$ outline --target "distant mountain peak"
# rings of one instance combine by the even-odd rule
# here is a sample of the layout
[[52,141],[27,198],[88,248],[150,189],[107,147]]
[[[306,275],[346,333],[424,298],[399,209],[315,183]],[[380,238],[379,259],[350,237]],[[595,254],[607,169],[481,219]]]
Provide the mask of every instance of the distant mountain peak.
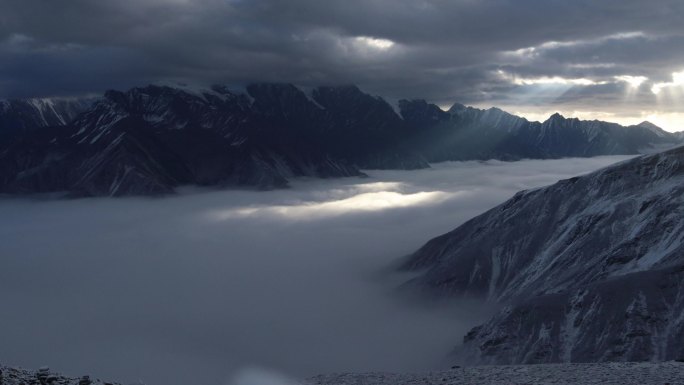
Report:
[[550,116],[547,120],[547,121],[564,120],[566,119],[563,115],[558,112],[556,112]]
[[648,121],[644,121],[635,126],[640,127],[646,129],[659,136],[660,137],[664,137],[668,135],[668,133],[664,130],[658,126]]
[[640,123],[636,125],[636,126],[648,129],[655,132],[656,131],[664,131],[662,128],[653,123],[649,121],[644,121]]
[[649,121],[644,121],[638,124],[637,125],[637,126],[644,127],[660,128],[660,127]]
[[463,111],[467,109],[468,107],[460,103],[454,103],[450,109],[447,112],[451,113],[455,113]]

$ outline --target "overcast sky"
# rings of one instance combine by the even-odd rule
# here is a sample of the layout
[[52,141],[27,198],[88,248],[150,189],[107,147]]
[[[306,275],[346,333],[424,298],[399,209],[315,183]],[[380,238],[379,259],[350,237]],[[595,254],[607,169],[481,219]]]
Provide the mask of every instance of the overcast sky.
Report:
[[684,129],[684,112],[680,102],[684,89],[684,2],[677,0],[336,0],[3,0],[0,4],[0,97],[57,96],[99,93],[108,88],[122,88],[156,82],[215,83],[243,84],[256,81],[290,82],[305,86],[355,83],[364,90],[394,100],[401,98],[424,98],[445,107],[457,102],[484,107],[497,106],[538,121],[557,110],[565,115],[630,123],[648,119],[670,130]]

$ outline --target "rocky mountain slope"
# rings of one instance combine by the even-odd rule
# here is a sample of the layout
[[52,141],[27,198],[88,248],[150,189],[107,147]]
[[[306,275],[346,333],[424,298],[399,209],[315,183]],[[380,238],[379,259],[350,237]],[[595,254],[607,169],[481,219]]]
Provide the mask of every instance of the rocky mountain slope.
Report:
[[421,270],[422,274],[409,284],[448,296],[475,296],[509,305],[486,324],[473,329],[464,339],[460,352],[467,362],[504,364],[518,363],[665,360],[684,357],[684,146],[661,153],[636,158],[584,176],[561,181],[549,187],[520,192],[507,202],[467,222],[455,230],[432,240],[411,256],[404,267],[411,270]]
[[0,192],[17,194],[67,191],[74,196],[165,194],[182,184],[268,187],[286,187],[288,179],[299,176],[334,177],[360,175],[363,168],[410,169],[429,167],[429,163],[444,160],[546,158],[608,154],[632,154],[653,146],[670,146],[681,142],[681,138],[651,125],[625,127],[603,122],[584,122],[555,115],[543,123],[531,122],[496,109],[482,110],[456,105],[447,112],[423,101],[400,101],[398,113],[383,99],[364,93],[354,86],[320,87],[307,92],[288,84],[253,84],[240,92],[219,86],[202,90],[156,86],[134,88],[125,92],[109,91],[100,100],[43,100],[5,101],[0,104]]
[[[78,196],[106,195],[110,196],[171,193],[176,186],[183,184],[212,185],[244,185],[266,188],[286,186],[288,177],[297,176],[323,177],[360,175],[358,168],[344,159],[316,146],[316,134],[306,130],[312,127],[323,128],[317,123],[319,107],[313,106],[302,92],[290,86],[272,85],[251,89],[255,99],[223,89],[218,89],[197,94],[174,88],[153,86],[122,92],[111,91],[91,108],[82,113],[69,125],[26,132],[7,140],[0,154],[0,191],[14,193],[65,191]],[[299,121],[308,123],[308,127],[298,126]],[[269,110],[263,105],[275,107]]]
[[82,99],[38,98],[32,99],[22,99],[0,100],[0,137],[13,133],[34,130],[42,127],[57,126],[63,126],[68,124],[80,113],[86,110],[93,103],[95,99],[86,98]]
[[411,125],[422,132],[416,143],[429,161],[454,160],[490,159],[514,160],[524,158],[542,159],[568,157],[584,157],[600,155],[637,154],[655,146],[677,143],[682,139],[677,135],[667,132],[648,122],[626,127],[613,123],[598,121],[582,121],[575,118],[567,119],[556,113],[544,122],[532,122],[496,108],[483,110],[456,104],[447,112],[442,111],[436,106],[417,99],[417,101],[400,101],[402,117]]

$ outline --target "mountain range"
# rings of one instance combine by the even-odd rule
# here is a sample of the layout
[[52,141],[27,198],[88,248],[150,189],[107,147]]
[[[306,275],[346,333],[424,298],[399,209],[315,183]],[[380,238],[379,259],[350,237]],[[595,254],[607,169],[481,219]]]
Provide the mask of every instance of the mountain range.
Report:
[[563,180],[551,186],[520,192],[506,202],[470,220],[454,230],[428,242],[407,260],[402,268],[422,273],[406,285],[443,296],[470,297],[480,298],[503,305],[503,309],[488,321],[468,333],[456,353],[464,362],[480,364],[522,364],[560,362],[659,361],[684,358],[684,146],[660,153],[634,158],[584,176]]
[[325,178],[362,175],[362,169],[415,169],[429,167],[429,163],[452,160],[582,157],[615,154],[632,154],[681,143],[683,138],[648,123],[625,127],[613,123],[567,119],[556,113],[543,123],[528,121],[495,108],[483,110],[456,104],[447,111],[423,100],[400,100],[396,108],[381,98],[364,93],[355,86],[320,87],[305,91],[290,84],[253,84],[240,91],[221,86],[200,90],[185,87],[150,86],[122,91],[107,91],[101,98],[8,100],[0,102],[0,192],[14,194],[39,193],[66,193],[72,196],[112,196],[168,194],[181,185],[222,186],[248,186],[265,189],[287,186],[289,179],[300,176]]

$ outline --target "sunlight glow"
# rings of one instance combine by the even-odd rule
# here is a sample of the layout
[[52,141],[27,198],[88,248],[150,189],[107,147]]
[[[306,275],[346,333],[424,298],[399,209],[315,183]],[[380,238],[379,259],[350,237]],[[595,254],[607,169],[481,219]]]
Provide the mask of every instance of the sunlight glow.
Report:
[[577,118],[583,120],[598,120],[617,123],[625,126],[636,125],[645,121],[652,123],[666,131],[673,132],[684,130],[684,113],[676,113],[653,110],[635,111],[631,111],[627,112],[623,111],[616,112],[591,110],[582,110],[572,109],[559,111],[555,109],[531,110],[527,110],[515,109],[515,107],[509,107],[513,114],[523,117],[531,121],[535,121],[542,122],[546,120],[555,112],[560,112],[565,118]]
[[636,88],[638,88],[643,83],[648,80],[648,78],[643,76],[642,76],[620,75],[622,76],[615,76],[615,79],[622,82],[628,83],[631,87]]
[[678,72],[672,72],[672,82],[666,82],[654,83],[652,87],[651,86],[651,91],[656,95],[660,94],[663,89],[665,89],[684,86],[684,71]]
[[396,44],[392,40],[379,38],[375,38],[366,36],[360,36],[355,38],[356,42],[360,43],[368,47],[383,51],[387,50],[393,47]]
[[575,63],[573,64],[569,64],[568,66],[569,68],[580,69],[597,69],[612,68],[616,67],[616,63]]
[[358,194],[344,199],[320,202],[302,202],[290,205],[258,206],[226,210],[210,213],[211,219],[220,221],[235,218],[240,218],[265,215],[285,217],[289,219],[300,220],[313,219],[321,217],[340,215],[362,212],[369,212],[423,205],[437,204],[453,196],[453,194],[441,191],[421,192],[406,194],[390,191],[379,191]]
[[614,122],[616,121],[616,114],[611,112],[595,111],[571,110],[557,111],[557,110],[531,111],[522,111],[514,110],[514,114],[525,118],[531,121],[544,122],[552,115],[555,113],[559,113],[566,118],[577,118],[583,120],[591,120],[598,119],[598,120]]
[[367,193],[368,192],[376,192],[393,191],[397,191],[401,189],[405,184],[401,182],[373,182],[371,183],[367,183],[359,184],[355,186],[356,191]]
[[684,113],[651,111],[641,111],[637,117],[623,119],[625,120],[620,123],[625,125],[632,124],[637,124],[643,121],[647,121],[667,131],[672,132],[680,131],[684,130]]
[[498,69],[497,73],[506,80],[516,85],[580,85],[585,86],[606,84],[609,82],[603,81],[596,81],[585,78],[565,78],[558,76],[550,77],[546,76],[535,78],[526,78],[511,74]]
[[594,44],[598,44],[609,41],[633,39],[647,37],[645,33],[641,31],[634,31],[630,32],[623,32],[600,37],[593,39],[565,41],[548,41],[536,46],[526,47],[511,51],[507,51],[506,54],[514,56],[532,58],[539,55],[540,51]]

